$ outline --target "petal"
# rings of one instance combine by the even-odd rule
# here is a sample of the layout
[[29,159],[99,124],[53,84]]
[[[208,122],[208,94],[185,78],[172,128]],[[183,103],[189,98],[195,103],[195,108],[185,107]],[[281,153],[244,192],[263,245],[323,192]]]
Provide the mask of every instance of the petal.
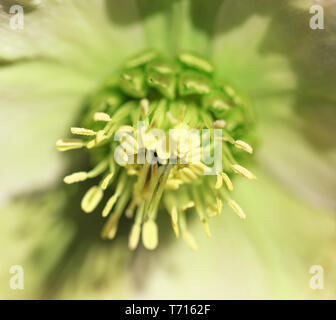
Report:
[[217,27],[217,34],[213,41],[213,59],[219,73],[219,78],[226,80],[248,94],[252,100],[261,96],[267,96],[273,94],[282,94],[290,92],[296,88],[296,78],[294,73],[291,69],[287,59],[279,54],[271,54],[265,55],[261,50],[261,46],[263,42],[265,34],[270,26],[271,22],[271,17],[258,15],[255,14],[257,7],[250,4],[243,8],[238,2],[229,0],[224,2],[220,9],[221,13],[218,20]]
[[295,7],[293,2],[265,5],[264,1],[260,0],[245,6],[236,1],[226,1],[221,8],[222,14],[217,26],[217,35],[214,41],[214,58],[223,77],[248,94],[254,105],[259,120],[262,150],[257,159],[294,191],[316,206],[324,205],[330,208],[335,208],[334,192],[335,188],[335,155],[336,143],[333,138],[335,131],[336,95],[332,85],[336,80],[336,59],[334,53],[336,49],[336,43],[332,35],[335,28],[331,21],[336,14],[336,6],[325,6],[325,21],[329,21],[327,30],[312,30],[309,26],[309,10],[311,2],[300,8]]
[[[0,222],[3,228],[0,237],[0,250],[2,255],[0,269],[1,298],[20,299],[51,299],[55,298],[72,299],[78,297],[125,298],[125,290],[128,284],[124,281],[130,253],[127,249],[127,237],[122,236],[112,243],[100,240],[100,232],[103,221],[96,216],[83,214],[78,206],[79,197],[84,195],[75,188],[61,186],[48,192],[42,192],[25,196],[1,209],[0,214]],[[11,275],[9,271],[12,265],[19,265],[23,267],[24,273],[24,290],[12,290],[8,284]],[[113,288],[113,292],[107,293],[107,288]]]
[[[79,111],[86,97],[99,83],[107,75],[112,72],[124,57],[140,49],[143,45],[143,31],[137,24],[126,27],[111,23],[110,18],[106,13],[104,1],[73,1],[61,3],[45,2],[38,9],[25,13],[24,30],[12,30],[9,25],[9,15],[2,12],[0,16],[0,32],[2,43],[0,50],[0,58],[3,62],[0,74],[0,88],[2,103],[0,114],[2,131],[1,140],[1,167],[6,168],[0,187],[0,191],[2,200],[12,193],[30,189],[33,183],[36,188],[53,181],[60,171],[60,157],[54,149],[56,139],[68,134],[67,128]],[[136,6],[127,8],[129,15],[137,15]],[[113,16],[119,14],[121,9],[116,6]]]
[[[336,209],[335,191],[336,189],[336,148],[329,148],[334,144],[333,140],[327,149],[321,145],[315,147],[311,140],[305,134],[306,120],[295,114],[291,107],[293,99],[279,98],[269,98],[262,100],[258,100],[259,105],[258,111],[263,119],[259,125],[259,133],[262,138],[262,143],[257,153],[258,161],[278,179],[287,186],[292,192],[297,194],[306,201],[318,206],[327,207],[334,210]],[[329,116],[335,115],[336,110]],[[314,125],[314,121],[310,122]]]

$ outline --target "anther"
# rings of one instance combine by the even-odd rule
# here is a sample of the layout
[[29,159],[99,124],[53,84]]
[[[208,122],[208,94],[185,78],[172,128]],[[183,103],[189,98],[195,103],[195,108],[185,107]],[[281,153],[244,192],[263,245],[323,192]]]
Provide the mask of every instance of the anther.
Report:
[[234,164],[233,166],[232,164],[232,169],[238,174],[239,174],[244,177],[250,180],[252,180],[256,179],[256,176],[251,172],[247,169],[240,165],[236,164]]

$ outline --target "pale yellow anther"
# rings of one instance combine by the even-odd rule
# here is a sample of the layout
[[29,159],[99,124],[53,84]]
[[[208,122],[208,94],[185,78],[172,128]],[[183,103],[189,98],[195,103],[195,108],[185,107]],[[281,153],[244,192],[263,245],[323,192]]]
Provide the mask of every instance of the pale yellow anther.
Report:
[[186,176],[191,180],[195,180],[197,179],[197,175],[189,168],[186,167],[180,170],[180,172],[184,172],[182,173],[186,175],[184,176]]
[[231,97],[235,96],[236,93],[235,93],[234,89],[230,86],[224,86],[224,88],[228,95]]
[[172,226],[176,237],[178,238],[179,236],[178,218],[178,212],[176,206],[173,206],[171,213]]
[[69,150],[82,148],[84,146],[84,142],[82,140],[76,139],[58,139],[56,143],[56,148],[60,151],[65,151]]
[[76,172],[72,174],[65,177],[64,177],[63,181],[68,184],[70,184],[86,180],[88,176],[87,172],[81,171],[83,172]]
[[188,231],[184,231],[182,234],[184,240],[192,249],[196,251],[198,250],[198,246],[193,236]]
[[217,207],[217,214],[220,215],[222,210],[222,201],[217,195],[216,199]]
[[241,208],[234,200],[230,199],[228,202],[229,205],[241,219],[246,219],[246,215],[245,214]]
[[94,114],[94,118],[93,116],[94,121],[98,121],[107,122],[111,121],[111,117],[106,113],[102,112],[97,112],[95,113]]
[[205,220],[201,220],[203,227],[208,238],[212,237],[211,236],[210,230],[208,224]]
[[173,206],[171,213],[172,218],[172,222],[175,224],[179,223],[178,222],[178,214],[176,206]]
[[252,154],[253,152],[253,148],[247,143],[241,140],[236,140],[234,144],[236,148],[243,150],[248,153]]
[[233,191],[233,185],[231,180],[227,174],[223,172],[222,174],[222,178],[226,185],[229,191]]
[[215,185],[215,189],[220,189],[222,187],[222,183],[223,181],[222,176],[221,174],[217,174],[216,184]]
[[119,196],[119,194],[114,194],[114,195],[110,197],[110,198],[107,202],[103,210],[102,215],[103,217],[107,217],[117,200]]
[[232,164],[232,169],[238,174],[239,174],[246,178],[250,180],[252,180],[256,179],[256,176],[251,172],[247,169],[240,165],[236,164],[234,164],[233,166]]
[[109,230],[108,228],[107,238],[111,240],[112,239],[115,237],[116,233],[118,228],[119,216],[115,215],[111,215],[111,220],[108,221]]
[[168,179],[165,186],[166,189],[175,190],[177,190],[179,188],[180,184],[183,184],[183,181],[179,179]]
[[180,169],[177,174],[178,178],[184,183],[190,183],[194,180],[189,177]]
[[106,189],[108,186],[110,182],[113,177],[114,174],[113,173],[109,173],[103,180],[101,183],[101,187],[103,190],[107,190]]
[[198,163],[193,163],[190,165],[188,166],[190,167],[192,171],[199,175],[203,175],[211,171],[211,169],[204,164],[200,162]]
[[103,196],[103,190],[98,186],[93,186],[88,190],[82,199],[81,203],[81,207],[84,212],[89,213],[93,211],[97,206],[101,200]]
[[139,224],[134,224],[132,227],[129,237],[128,246],[130,250],[135,250],[138,245],[139,240],[140,238],[141,228]]
[[143,115],[146,116],[148,114],[149,108],[149,100],[145,98],[144,98],[140,100],[140,108]]
[[156,223],[152,220],[148,220],[148,221],[144,223],[142,230],[142,240],[143,244],[146,249],[153,250],[157,247],[158,243],[158,229]]
[[216,120],[213,124],[213,128],[218,129],[223,129],[226,125],[226,121],[221,119],[222,120]]
[[191,201],[181,206],[181,210],[184,211],[195,206],[195,202],[193,201]]
[[71,127],[71,133],[77,135],[92,136],[96,135],[96,132],[90,129],[83,128],[77,127]]

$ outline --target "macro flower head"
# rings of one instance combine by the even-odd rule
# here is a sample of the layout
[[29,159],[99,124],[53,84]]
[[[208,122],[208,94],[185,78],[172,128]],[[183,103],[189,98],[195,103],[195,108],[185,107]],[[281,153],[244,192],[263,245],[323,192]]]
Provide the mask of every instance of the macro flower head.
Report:
[[82,181],[104,174],[100,183],[91,187],[84,196],[81,203],[83,211],[91,213],[101,201],[106,190],[111,186],[114,192],[107,202],[102,212],[103,217],[110,216],[102,232],[102,237],[110,239],[115,237],[119,221],[124,214],[130,218],[136,213],[129,238],[129,247],[134,250],[138,244],[141,231],[144,246],[148,249],[156,249],[158,242],[158,233],[156,221],[161,202],[171,217],[171,223],[176,236],[179,237],[180,228],[184,239],[193,249],[197,249],[197,244],[187,229],[185,211],[192,209],[198,215],[207,235],[211,236],[207,220],[213,216],[221,214],[223,201],[229,205],[241,218],[245,219],[245,213],[222,187],[224,181],[227,191],[233,191],[233,185],[229,175],[237,173],[251,180],[256,178],[249,170],[238,164],[237,159],[242,157],[240,151],[252,153],[253,149],[244,139],[249,137],[252,126],[248,108],[232,87],[225,83],[219,84],[214,79],[214,67],[209,61],[197,55],[185,52],[178,55],[177,60],[162,59],[156,51],[145,51],[126,61],[119,75],[107,80],[102,89],[92,97],[83,124],[89,127],[71,127],[72,134],[89,139],[62,139],[57,141],[56,146],[61,152],[85,147],[93,152],[96,148],[103,149],[95,158],[95,167],[88,172],[75,172],[65,177],[64,182],[69,184]]
[[[335,195],[336,186],[335,157],[335,29],[335,1],[202,0],[126,0],[22,1],[0,1],[1,172],[0,196],[1,204],[1,247],[0,282],[5,284],[1,296],[8,298],[230,298],[335,298]],[[25,289],[21,291],[8,288],[9,269],[14,265],[21,265],[25,272]],[[313,288],[310,271],[317,265],[324,269],[324,287],[320,291]],[[324,9],[323,29],[312,29],[314,12],[310,10],[316,4]]]

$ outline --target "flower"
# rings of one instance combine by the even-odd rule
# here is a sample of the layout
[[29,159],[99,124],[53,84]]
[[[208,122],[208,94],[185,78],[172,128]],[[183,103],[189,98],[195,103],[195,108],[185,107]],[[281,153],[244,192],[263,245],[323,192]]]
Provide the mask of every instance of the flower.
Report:
[[[2,182],[1,187],[2,262],[0,279],[7,287],[9,266],[17,264],[24,265],[26,282],[25,291],[4,290],[4,297],[119,298],[123,297],[226,298],[329,298],[335,296],[334,279],[335,208],[334,133],[335,95],[333,86],[335,74],[333,24],[328,19],[336,12],[332,5],[326,6],[325,30],[311,30],[307,19],[310,2],[303,8],[293,1],[272,2],[260,0],[247,4],[240,1],[161,1],[99,1],[43,2],[37,6],[33,3],[26,7],[23,30],[11,30],[7,5],[0,14],[1,36],[0,58],[1,64],[0,79],[2,131]],[[139,248],[133,253],[128,251],[125,242],[130,227],[126,222],[120,221],[119,234],[112,243],[100,240],[98,234],[105,220],[95,215],[82,215],[77,208],[91,182],[84,181],[81,185],[60,185],[60,176],[69,172],[90,172],[86,154],[80,151],[70,154],[68,163],[54,151],[54,143],[59,137],[66,136],[69,128],[80,121],[88,96],[97,91],[102,81],[118,70],[124,59],[151,46],[170,57],[186,50],[199,53],[213,61],[218,79],[225,81],[249,96],[257,118],[257,136],[260,142],[255,162],[248,161],[248,168],[259,177],[253,185],[243,179],[235,179],[234,200],[249,211],[245,222],[224,212],[210,222],[213,238],[203,243],[203,233],[196,222],[189,225],[201,249],[195,254],[178,241],[172,241],[166,232],[168,221],[159,221],[160,247],[154,252],[146,252]],[[309,287],[310,267],[316,264],[323,266],[325,273],[325,290],[313,290]],[[101,157],[95,151],[91,157]]]
[[[70,184],[83,181],[104,174],[99,184],[89,188],[81,202],[82,211],[89,213],[95,210],[109,187],[114,190],[101,213],[103,217],[110,216],[103,229],[102,236],[111,240],[115,237],[120,219],[124,214],[131,219],[135,211],[134,223],[129,236],[129,248],[133,250],[137,247],[141,231],[144,246],[148,249],[155,249],[158,244],[158,230],[156,221],[161,202],[170,214],[173,229],[177,238],[181,229],[183,238],[193,249],[197,249],[197,244],[187,228],[185,211],[191,208],[195,209],[208,237],[211,237],[207,220],[213,216],[221,214],[223,199],[243,220],[246,216],[240,207],[222,187],[224,181],[228,190],[233,191],[233,185],[228,174],[237,173],[251,180],[256,178],[249,170],[237,163],[237,159],[243,158],[240,151],[253,152],[252,147],[242,139],[249,136],[252,128],[247,106],[231,86],[223,83],[219,85],[213,78],[214,67],[208,60],[192,53],[183,52],[178,55],[177,61],[163,59],[156,51],[147,50],[126,61],[119,77],[111,76],[92,99],[82,122],[95,130],[84,127],[71,127],[71,133],[89,139],[59,139],[56,144],[58,150],[65,151],[84,147],[93,152],[99,149],[94,168],[88,172],[83,171],[72,173],[64,178],[65,183]],[[210,154],[211,149],[214,153],[213,169],[206,165],[212,161]],[[120,141],[122,145],[115,145],[114,140]],[[210,141],[210,135],[216,140]]]

